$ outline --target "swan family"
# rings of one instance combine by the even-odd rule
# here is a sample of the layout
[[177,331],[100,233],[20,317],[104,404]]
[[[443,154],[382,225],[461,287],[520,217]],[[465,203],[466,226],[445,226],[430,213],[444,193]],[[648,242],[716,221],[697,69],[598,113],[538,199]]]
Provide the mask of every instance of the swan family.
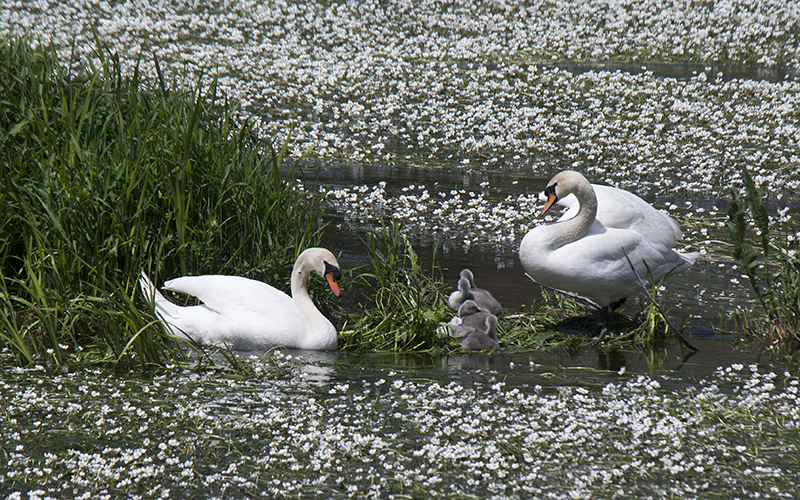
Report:
[[[555,222],[537,225],[524,236],[519,248],[519,258],[526,272],[539,284],[585,297],[596,303],[601,310],[607,310],[640,290],[639,278],[660,282],[666,275],[688,269],[700,255],[696,252],[684,253],[674,250],[682,231],[673,219],[630,192],[610,187],[590,184],[583,175],[574,171],[562,171],[551,179],[540,197],[545,203],[542,216],[555,204],[565,207],[566,213]],[[341,271],[334,255],[325,248],[309,248],[299,255],[292,270],[290,296],[263,282],[237,276],[208,275],[179,277],[166,282],[162,289],[194,296],[203,303],[192,306],[180,306],[167,299],[142,271],[139,287],[167,332],[180,338],[186,338],[203,345],[224,345],[236,350],[267,349],[276,346],[314,350],[332,350],[337,348],[337,332],[331,321],[318,310],[308,293],[308,280],[313,272],[325,278],[334,294],[338,297]],[[485,350],[497,346],[497,317],[504,309],[489,291],[476,287],[473,273],[466,268],[460,272],[457,289],[448,296],[448,305],[458,314],[447,326],[450,336],[460,341],[465,350]]]

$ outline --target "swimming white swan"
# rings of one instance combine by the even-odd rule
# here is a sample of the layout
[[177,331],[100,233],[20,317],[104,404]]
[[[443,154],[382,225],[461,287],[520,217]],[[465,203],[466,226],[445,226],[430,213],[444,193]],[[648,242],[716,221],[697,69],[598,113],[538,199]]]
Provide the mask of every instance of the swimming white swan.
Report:
[[180,277],[166,282],[164,289],[191,295],[201,300],[204,304],[187,307],[179,306],[167,300],[152,284],[143,271],[140,286],[146,299],[151,302],[165,329],[178,337],[188,336],[204,345],[227,344],[231,349],[242,350],[264,349],[275,346],[314,350],[332,350],[337,348],[337,333],[335,327],[316,307],[308,293],[307,284],[310,274],[314,271],[326,278],[334,294],[340,296],[338,284],[341,274],[337,260],[331,252],[323,248],[309,248],[300,254],[294,265],[291,278],[291,297],[266,283],[238,276],[205,275]]
[[475,286],[473,273],[468,269],[463,269],[460,274],[460,278],[458,284],[458,289],[450,294],[448,301],[449,306],[454,310],[458,311],[462,304],[468,300],[472,300],[476,302],[480,308],[484,309],[496,315],[502,313],[502,306],[487,290],[481,289]]
[[626,252],[640,277],[646,281],[650,277],[659,282],[668,272],[680,272],[691,266],[700,253],[681,253],[672,249],[681,233],[676,223],[657,210],[642,210],[640,202],[630,202],[629,193],[615,189],[617,201],[622,200],[614,210],[605,209],[607,226],[598,217],[598,200],[592,185],[578,172],[565,171],[557,174],[551,179],[545,191],[548,200],[542,213],[546,213],[554,203],[574,193],[579,207],[570,209],[573,217],[537,226],[528,232],[520,245],[519,256],[524,268],[533,279],[546,286],[575,293],[590,298],[603,308],[640,291],[640,286],[625,257]]

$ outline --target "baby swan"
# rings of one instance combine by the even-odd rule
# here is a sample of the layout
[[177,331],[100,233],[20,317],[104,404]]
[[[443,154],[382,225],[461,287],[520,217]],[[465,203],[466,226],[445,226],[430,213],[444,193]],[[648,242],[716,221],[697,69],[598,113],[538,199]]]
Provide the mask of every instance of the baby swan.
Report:
[[463,269],[460,274],[460,278],[458,284],[458,289],[450,294],[448,302],[452,309],[458,311],[460,306],[467,300],[472,300],[476,302],[480,308],[484,309],[491,313],[496,315],[502,313],[502,305],[486,290],[475,287],[473,273],[468,269]]
[[[592,185],[578,172],[564,171],[555,175],[549,182],[545,192],[547,199],[543,214],[547,212],[553,204],[570,195],[575,195],[578,205],[572,218],[538,226],[528,232],[520,245],[519,254],[520,260],[528,274],[542,285],[579,294],[596,302],[602,309],[640,291],[640,285],[625,257],[626,253],[640,277],[645,281],[651,276],[657,282],[671,272],[680,272],[690,267],[698,257],[699,253],[680,253],[673,249],[680,231],[670,218],[666,223],[663,218],[668,216],[657,211],[643,211],[644,221],[635,224],[604,225],[598,218],[598,200]],[[668,235],[660,234],[642,229],[653,226],[671,228]],[[624,209],[620,208],[618,216],[625,219]]]
[[493,314],[481,308],[472,300],[466,300],[459,309],[459,316],[450,321],[448,325],[450,332],[450,336],[457,339],[461,339],[462,347],[466,349],[477,350],[487,349],[498,345],[496,333],[497,317]]
[[463,349],[470,350],[483,350],[490,349],[498,345],[496,333],[497,317],[490,314],[485,319],[486,332],[473,331],[464,338],[461,343]]
[[276,346],[314,350],[332,350],[337,348],[337,332],[331,322],[317,309],[309,295],[307,285],[310,274],[314,272],[325,278],[334,294],[340,296],[338,284],[341,274],[337,260],[331,252],[323,248],[309,248],[300,254],[295,263],[291,277],[291,297],[266,283],[238,276],[209,275],[180,277],[166,282],[164,289],[196,296],[203,304],[186,307],[179,306],[167,300],[153,285],[143,271],[140,281],[141,292],[152,305],[165,330],[179,337],[186,337],[205,345],[224,344],[235,350],[261,350]]

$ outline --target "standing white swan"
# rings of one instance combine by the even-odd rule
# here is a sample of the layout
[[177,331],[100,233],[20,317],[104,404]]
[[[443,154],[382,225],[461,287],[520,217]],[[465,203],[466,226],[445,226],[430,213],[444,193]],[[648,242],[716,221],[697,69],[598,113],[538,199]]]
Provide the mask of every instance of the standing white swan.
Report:
[[[625,257],[626,252],[640,277],[645,281],[650,277],[659,282],[668,272],[680,272],[690,267],[700,254],[696,252],[683,254],[672,249],[680,236],[680,229],[668,216],[654,209],[650,212],[646,210],[637,215],[629,208],[626,212],[624,202],[617,207],[617,214],[607,210],[609,217],[616,217],[618,228],[610,221],[608,226],[597,219],[598,201],[593,187],[581,174],[571,171],[556,173],[544,191],[548,199],[543,214],[556,202],[574,193],[579,207],[570,210],[573,217],[548,224],[539,225],[528,232],[520,245],[519,256],[524,268],[533,279],[546,286],[575,293],[590,298],[603,308],[638,292],[640,286]],[[615,190],[625,194],[616,194],[622,201],[631,194],[621,190]]]
[[204,345],[224,344],[235,350],[258,350],[277,346],[313,350],[332,350],[337,348],[337,333],[335,327],[316,307],[308,293],[307,284],[310,274],[314,271],[326,278],[334,294],[340,296],[338,284],[341,274],[337,260],[331,252],[323,248],[309,248],[300,254],[294,265],[291,278],[291,297],[266,283],[238,276],[205,275],[180,277],[166,282],[164,289],[191,295],[201,300],[203,304],[187,307],[179,306],[167,300],[152,284],[143,271],[140,284],[144,297],[153,304],[156,313],[167,331],[179,337],[187,336]]

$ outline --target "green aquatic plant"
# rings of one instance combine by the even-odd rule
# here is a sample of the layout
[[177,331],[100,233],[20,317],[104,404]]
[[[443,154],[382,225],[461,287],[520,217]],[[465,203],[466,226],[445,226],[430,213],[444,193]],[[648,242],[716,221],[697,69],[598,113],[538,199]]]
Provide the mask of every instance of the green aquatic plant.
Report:
[[158,70],[155,82],[148,82],[135,68],[131,76],[122,72],[117,56],[105,54],[98,42],[99,69],[80,65],[78,60],[61,62],[51,51],[31,49],[24,39],[0,42],[0,295],[0,344],[13,350],[17,363],[111,363],[125,368],[163,364],[181,353],[156,325],[153,313],[140,314],[144,305],[136,282],[143,267],[155,281],[186,274],[231,273],[262,279],[287,289],[293,261],[303,248],[318,244],[321,199],[296,189],[297,168],[283,169],[285,147],[277,150],[257,135],[250,123],[241,121],[238,107],[219,92],[215,83],[190,87],[180,81],[168,82]]
[[385,226],[379,231],[370,235],[367,249],[370,261],[370,271],[357,276],[356,280],[367,290],[364,296],[364,313],[340,333],[345,340],[342,347],[381,351],[418,351],[434,349],[440,342],[441,336],[436,329],[451,316],[445,301],[446,293],[444,282],[436,276],[435,264],[428,272],[422,268],[417,254],[408,238],[403,234],[400,222],[392,221],[391,225]]
[[[749,225],[746,217],[745,204],[740,201],[735,191],[731,190],[732,200],[728,213],[728,227],[734,249],[733,259],[746,275],[753,291],[768,318],[768,322],[764,327],[764,335],[771,339],[800,341],[800,254],[798,250],[797,230],[793,215],[789,217],[781,224],[770,224],[770,218],[749,172],[744,168],[742,172],[744,181],[746,203],[750,216]],[[755,236],[750,235],[752,225],[755,229]]]

